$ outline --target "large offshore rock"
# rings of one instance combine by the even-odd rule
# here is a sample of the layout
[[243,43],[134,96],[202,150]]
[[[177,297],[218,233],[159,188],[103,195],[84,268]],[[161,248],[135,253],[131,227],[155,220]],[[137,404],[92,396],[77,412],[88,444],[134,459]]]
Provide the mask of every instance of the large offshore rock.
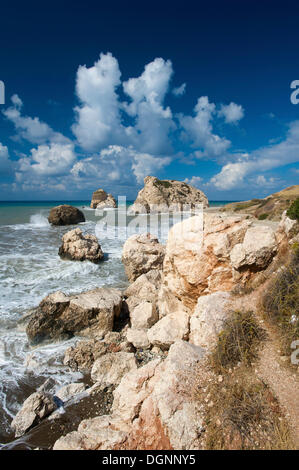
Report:
[[184,182],[172,180],[159,180],[158,178],[151,176],[147,176],[144,180],[144,187],[138,194],[137,198],[131,207],[129,212],[136,213],[163,212],[170,210],[175,211],[187,210],[188,207],[193,208],[201,204],[202,204],[204,208],[208,207],[208,200],[206,196],[203,192]]
[[68,205],[60,205],[51,209],[48,218],[49,223],[59,226],[76,224],[81,222],[85,222],[85,217],[82,211],[75,207]]
[[64,259],[68,259],[78,261],[82,261],[86,260],[90,261],[94,263],[99,263],[103,259],[104,255],[100,245],[96,236],[89,234],[83,234],[80,228],[77,228],[66,233],[62,238],[62,244],[59,249],[59,256]]
[[148,233],[146,234],[136,234],[127,239],[123,247],[122,257],[122,261],[124,265],[127,276],[130,282],[135,281],[138,277],[147,272],[154,269],[157,270],[161,270],[165,252],[164,246],[159,243],[158,238]]
[[113,208],[117,207],[116,201],[114,197],[110,194],[108,192],[108,194],[102,189],[98,189],[93,193],[91,202],[90,207],[94,209],[98,209]]
[[76,334],[102,337],[110,331],[112,331],[115,317],[119,316],[122,305],[122,298],[121,294],[117,289],[109,288],[99,288],[79,294],[68,296],[59,291],[49,295],[43,300],[32,315],[28,323],[26,330],[28,338],[31,343],[36,344],[44,340],[52,340],[63,338],[70,337]]

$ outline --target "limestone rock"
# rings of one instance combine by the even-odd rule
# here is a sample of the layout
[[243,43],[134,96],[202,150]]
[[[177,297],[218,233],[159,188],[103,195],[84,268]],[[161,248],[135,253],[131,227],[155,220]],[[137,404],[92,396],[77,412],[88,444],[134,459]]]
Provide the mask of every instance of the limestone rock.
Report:
[[160,271],[156,270],[152,270],[140,276],[128,287],[124,293],[127,298],[132,296],[138,298],[142,301],[155,302],[157,298],[158,293],[158,289],[161,283],[161,275]]
[[171,313],[167,315],[158,321],[153,327],[149,329],[147,334],[148,336],[149,342],[153,345],[157,346],[163,350],[167,350],[175,341],[182,339],[188,339],[189,331],[189,315],[183,311],[181,312]]
[[22,407],[17,414],[13,420],[11,426],[15,433],[16,437],[22,436],[28,430],[39,423],[41,420],[51,414],[57,407],[51,395],[41,392],[35,392],[26,399]]
[[154,269],[161,270],[165,252],[164,247],[159,243],[158,238],[148,233],[146,234],[136,234],[127,239],[124,245],[122,255],[122,261],[124,265],[127,276],[130,282],[135,281],[138,277],[147,272]]
[[117,352],[115,353],[109,353],[103,356],[96,360],[92,368],[91,373],[91,377],[93,381],[100,384],[103,389],[107,387],[112,385],[114,386],[119,384],[123,376],[131,370],[137,368],[137,365],[135,357],[133,353],[121,352]]
[[107,345],[102,341],[95,339],[85,340],[79,342],[74,346],[71,347],[66,350],[64,358],[64,365],[69,366],[72,370],[77,371],[86,372],[91,370],[92,366],[96,359],[103,355],[107,353]]
[[77,228],[73,230],[66,233],[62,238],[62,244],[59,249],[59,256],[64,259],[68,259],[72,260],[81,261],[87,260],[95,263],[99,263],[103,259],[104,255],[100,245],[96,236],[89,234],[83,234],[80,228]]
[[153,326],[158,320],[158,313],[154,304],[153,303],[144,301],[134,308],[130,314],[131,324],[133,329],[147,329]]
[[172,180],[159,180],[158,178],[151,176],[147,176],[144,180],[144,188],[139,192],[134,204],[130,207],[130,212],[135,213],[164,212],[171,210],[174,211],[181,211],[186,206],[194,208],[196,205],[202,204],[204,208],[208,206],[208,200],[203,192],[184,182]]
[[204,213],[203,217],[198,215],[185,220],[173,226],[169,232],[163,268],[161,291],[158,303],[161,311],[161,302],[165,314],[168,306],[164,304],[167,296],[177,310],[175,298],[181,302],[192,312],[199,297],[217,291],[229,291],[237,286],[241,286],[256,276],[257,271],[264,269],[268,266],[277,251],[277,243],[275,234],[272,228],[266,225],[253,225],[253,219],[245,215],[228,216],[221,213]]
[[116,208],[117,206],[115,198],[112,195],[108,193],[108,194],[102,189],[98,189],[93,193],[91,202],[90,207],[94,209],[95,209]]
[[76,224],[81,222],[85,222],[85,217],[82,211],[75,207],[68,205],[60,205],[51,209],[48,219],[49,223],[59,226]]
[[113,329],[114,318],[120,315],[122,304],[122,298],[121,294],[117,289],[107,288],[99,288],[79,294],[67,296],[63,293],[59,291],[49,295],[41,302],[29,320],[26,330],[28,338],[31,343],[36,344],[44,340],[51,340],[70,337],[76,334],[102,337]]
[[72,383],[62,387],[57,391],[56,396],[61,400],[64,402],[85,391],[86,387],[84,383]]
[[287,240],[291,243],[292,243],[294,238],[298,236],[299,230],[299,222],[296,220],[291,219],[286,215],[286,211],[284,211],[281,218],[277,231],[277,237],[278,235],[280,242],[283,238],[287,238]]
[[108,414],[91,419],[82,421],[78,427],[78,431],[74,431],[64,436],[57,440],[52,450],[95,450],[99,449],[104,450],[111,450],[118,449],[125,440],[127,435],[124,431],[117,430],[113,420]]
[[231,263],[234,268],[238,270],[245,267],[253,267],[256,269],[266,268],[277,251],[277,243],[274,230],[268,226],[259,225],[248,228],[245,235],[243,242],[236,245],[233,248],[230,255]]
[[129,328],[127,331],[127,338],[128,342],[133,344],[133,346],[137,349],[147,349],[151,346],[150,345],[147,335],[147,330],[145,329],[139,329]]
[[114,399],[111,415],[99,417],[83,421],[77,431],[60,438],[54,445],[54,449],[74,449],[147,450],[151,449],[156,450],[193,450],[201,448],[201,436],[203,420],[197,401],[192,392],[194,385],[193,378],[197,371],[198,367],[201,367],[206,353],[200,348],[181,340],[175,342],[170,348],[167,358],[163,362],[160,358],[152,360],[145,365],[124,375],[119,385],[114,392]]
[[221,331],[224,323],[228,315],[228,307],[230,296],[229,292],[216,292],[214,293],[200,297],[197,302],[194,312],[190,318],[190,334],[189,339],[190,343],[194,344],[207,350],[211,351],[217,343],[218,335]]

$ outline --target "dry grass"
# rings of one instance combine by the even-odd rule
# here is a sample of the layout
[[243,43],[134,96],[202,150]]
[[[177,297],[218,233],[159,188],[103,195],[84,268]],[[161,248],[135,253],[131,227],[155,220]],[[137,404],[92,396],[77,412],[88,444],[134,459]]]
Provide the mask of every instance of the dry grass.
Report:
[[208,396],[209,402],[206,408],[205,427],[205,448],[209,450],[216,450],[235,449],[239,450],[290,449],[294,448],[286,422],[281,412],[277,401],[266,385],[262,382],[247,368],[239,367],[230,374],[226,375],[221,383],[217,380],[210,381],[205,389],[198,391],[198,398],[201,402]]
[[194,388],[197,400],[204,412],[205,419],[204,448],[211,450],[219,450],[294,449],[287,423],[280,409],[278,402],[269,388],[257,376],[252,366],[253,362],[258,358],[259,347],[266,336],[265,332],[258,324],[252,312],[237,312],[231,313],[218,337],[218,343],[210,355],[206,367],[209,372],[204,375],[202,370],[198,372],[198,385]]
[[226,370],[235,366],[239,363],[250,365],[253,360],[257,358],[257,353],[260,342],[265,338],[265,332],[257,323],[252,312],[238,312],[232,312],[232,313],[225,323],[222,331],[219,335],[217,345],[210,358],[211,364],[216,373],[221,373]]
[[292,341],[299,339],[299,248],[296,246],[292,257],[288,265],[280,270],[268,287],[262,299],[261,304],[265,317],[270,323],[279,330],[279,336],[281,339],[281,345],[285,356],[291,353],[291,345]]

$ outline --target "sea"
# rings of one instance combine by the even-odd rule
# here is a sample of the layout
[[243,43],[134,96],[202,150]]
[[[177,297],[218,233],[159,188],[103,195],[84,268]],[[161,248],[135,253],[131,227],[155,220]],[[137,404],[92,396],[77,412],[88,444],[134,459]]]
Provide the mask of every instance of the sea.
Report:
[[[127,281],[121,259],[122,247],[127,237],[145,228],[130,223],[134,218],[123,219],[118,226],[118,217],[114,216],[115,209],[111,209],[100,214],[89,207],[90,201],[54,201],[36,202],[0,202],[0,381],[0,446],[13,440],[14,436],[9,425],[20,408],[25,399],[51,376],[54,384],[53,393],[62,386],[82,379],[80,372],[73,372],[63,365],[64,351],[76,342],[79,338],[32,347],[28,344],[24,325],[21,320],[28,310],[38,305],[43,298],[50,293],[58,290],[68,293],[76,293],[99,287],[126,288]],[[62,236],[75,226],[54,227],[50,225],[47,219],[50,209],[60,204],[70,204],[77,207],[84,212],[86,222],[79,224],[83,232],[95,234],[98,238],[105,255],[104,261],[97,265],[88,261],[80,262],[61,260],[58,254]],[[166,242],[169,228],[169,218],[161,221],[156,220],[156,230],[161,242]],[[232,201],[210,201],[210,207],[221,206]],[[180,220],[180,215],[172,219],[171,224]]]

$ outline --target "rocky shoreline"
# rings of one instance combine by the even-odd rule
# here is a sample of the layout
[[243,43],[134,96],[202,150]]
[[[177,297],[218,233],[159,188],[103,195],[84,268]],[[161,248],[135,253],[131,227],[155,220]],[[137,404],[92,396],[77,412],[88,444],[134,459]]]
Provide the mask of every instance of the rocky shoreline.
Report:
[[[65,352],[64,365],[84,373],[90,380],[89,384],[71,384],[54,395],[46,391],[47,383],[29,397],[11,423],[17,437],[26,435],[7,447],[30,446],[46,448],[37,437],[38,433],[52,435],[48,448],[68,449],[202,449],[203,418],[201,410],[190,394],[192,371],[200,366],[204,370],[206,357],[210,352],[234,302],[232,292],[253,287],[261,282],[261,277],[274,270],[281,251],[298,239],[298,225],[284,214],[279,226],[271,227],[256,223],[252,217],[245,215],[226,215],[222,213],[204,213],[203,226],[200,217],[194,216],[171,227],[165,248],[150,234],[133,235],[124,243],[122,259],[130,284],[124,292],[111,288],[100,288],[70,296],[60,292],[50,294],[25,319],[27,336],[32,345],[46,341],[56,341],[66,337],[79,336],[78,343]],[[77,416],[70,425],[65,423],[74,412]]]
[[[202,215],[195,215],[174,225],[169,231],[167,243],[163,246],[156,237],[148,233],[131,235],[123,245],[122,260],[128,280],[128,286],[125,291],[105,286],[70,295],[60,291],[49,294],[21,320],[31,346],[77,337],[77,343],[65,351],[63,365],[74,371],[82,372],[84,378],[81,382],[69,384],[56,391],[50,378],[27,398],[11,423],[16,439],[3,448],[33,448],[61,450],[84,449],[164,449],[205,449],[205,415],[209,400],[199,401],[195,397],[194,378],[209,376],[207,361],[214,348],[231,312],[245,301],[244,293],[254,291],[278,271],[291,246],[299,243],[299,224],[284,213],[279,223],[258,222],[252,215],[205,211]],[[59,256],[78,262],[88,260],[97,263],[105,256],[97,239],[77,228],[63,235]],[[58,225],[62,223],[69,224],[71,216],[79,216],[67,206],[59,206],[58,210],[52,209],[51,213]],[[97,201],[106,196],[99,192],[92,198]],[[150,177],[144,183],[152,184],[154,180]]]

